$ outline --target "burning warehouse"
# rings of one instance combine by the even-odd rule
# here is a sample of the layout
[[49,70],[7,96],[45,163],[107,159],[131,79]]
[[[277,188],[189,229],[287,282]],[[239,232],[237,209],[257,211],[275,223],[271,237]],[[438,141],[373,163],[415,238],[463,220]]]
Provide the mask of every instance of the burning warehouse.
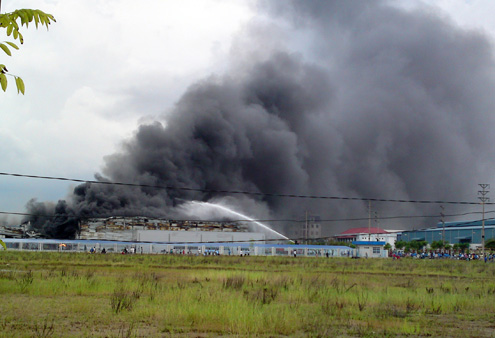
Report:
[[94,218],[80,221],[79,231],[76,239],[95,240],[93,239],[123,241],[146,242],[210,242],[243,241],[251,240],[262,241],[266,238],[263,233],[249,232],[248,227],[241,222],[186,221],[174,220],[155,219],[142,217],[110,217],[106,218]]

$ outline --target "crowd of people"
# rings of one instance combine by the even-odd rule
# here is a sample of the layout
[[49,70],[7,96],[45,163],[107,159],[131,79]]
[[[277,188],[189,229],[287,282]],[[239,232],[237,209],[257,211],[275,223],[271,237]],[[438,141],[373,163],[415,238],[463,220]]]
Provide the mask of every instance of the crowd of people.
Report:
[[407,253],[403,251],[394,251],[388,255],[394,259],[398,259],[406,257],[416,258],[421,259],[453,259],[470,261],[473,260],[483,260],[486,262],[493,262],[495,259],[495,253],[491,252],[484,255],[480,253],[474,252],[470,253],[458,252],[458,253],[446,251],[444,252],[438,251],[440,252],[429,251],[431,252],[409,252]]

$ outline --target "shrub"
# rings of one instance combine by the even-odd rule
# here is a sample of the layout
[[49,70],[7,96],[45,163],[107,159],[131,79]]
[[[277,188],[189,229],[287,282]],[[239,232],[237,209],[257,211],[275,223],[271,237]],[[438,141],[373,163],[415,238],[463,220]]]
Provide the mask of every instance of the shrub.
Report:
[[33,282],[34,278],[32,271],[28,271],[28,272],[24,274],[19,282],[20,291],[23,293],[27,292],[27,291],[29,287]]
[[240,290],[243,286],[245,282],[245,277],[243,276],[234,276],[230,277],[227,277],[229,278],[223,280],[223,288],[226,289],[231,289]]
[[126,310],[131,311],[136,301],[140,298],[141,292],[137,290],[132,292],[125,290],[122,286],[114,291],[111,297],[111,307],[113,311],[117,314],[121,312],[122,310]]

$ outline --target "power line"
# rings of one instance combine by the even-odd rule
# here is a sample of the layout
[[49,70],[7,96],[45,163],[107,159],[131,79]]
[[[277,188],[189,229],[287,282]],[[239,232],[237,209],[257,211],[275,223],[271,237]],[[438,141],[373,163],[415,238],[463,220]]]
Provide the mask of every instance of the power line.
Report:
[[[292,198],[313,199],[341,200],[350,201],[362,201],[385,202],[405,203],[428,204],[445,204],[468,205],[478,205],[478,202],[456,201],[426,200],[385,199],[377,198],[348,197],[338,196],[328,196],[308,195],[290,194],[268,193],[231,190],[206,189],[183,187],[167,186],[157,185],[139,184],[120,182],[99,181],[91,180],[84,180],[71,178],[47,176],[31,175],[12,173],[0,172],[0,175],[5,176],[51,180],[67,181],[81,183],[111,185],[135,187],[169,190],[190,191],[208,193],[235,194],[249,195],[271,197]],[[484,203],[487,205],[495,203]]]
[[[245,219],[219,220],[189,219],[173,219],[160,217],[146,216],[141,215],[137,216],[123,215],[118,215],[112,214],[110,217],[108,214],[102,215],[97,215],[95,214],[91,215],[79,216],[67,214],[58,214],[50,215],[46,214],[26,213],[18,212],[0,211],[0,214],[6,215],[27,216],[46,218],[52,218],[71,217],[82,220],[102,218],[136,218],[136,217],[175,222],[187,222],[210,223],[230,223],[242,222],[246,223],[261,222],[282,222],[301,223],[306,222],[306,220],[296,219],[253,219],[249,220]],[[382,220],[404,219],[427,218],[437,218],[439,215],[400,215],[396,216],[383,216],[379,218]],[[350,218],[328,219],[321,219],[317,221],[318,223],[366,221],[369,218],[364,217],[360,218]],[[481,212],[464,212],[466,213],[450,214],[443,215],[446,217],[457,217],[477,214],[481,214]],[[491,211],[485,211],[485,214],[495,212],[495,210]],[[465,221],[469,223],[474,221]]]

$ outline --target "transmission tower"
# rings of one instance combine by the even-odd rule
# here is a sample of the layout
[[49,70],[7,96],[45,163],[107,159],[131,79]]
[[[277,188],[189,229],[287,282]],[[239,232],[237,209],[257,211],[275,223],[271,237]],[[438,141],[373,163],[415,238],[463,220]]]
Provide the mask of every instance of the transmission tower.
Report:
[[477,193],[481,196],[477,198],[481,201],[482,209],[482,230],[481,234],[482,248],[483,260],[485,256],[485,207],[485,203],[489,202],[489,198],[487,195],[489,192],[490,185],[488,184],[479,184],[482,190]]
[[445,251],[445,221],[444,216],[445,218],[444,210],[444,206],[442,205],[440,206],[441,210],[440,215],[441,216],[441,220],[443,228],[442,233],[442,246]]

